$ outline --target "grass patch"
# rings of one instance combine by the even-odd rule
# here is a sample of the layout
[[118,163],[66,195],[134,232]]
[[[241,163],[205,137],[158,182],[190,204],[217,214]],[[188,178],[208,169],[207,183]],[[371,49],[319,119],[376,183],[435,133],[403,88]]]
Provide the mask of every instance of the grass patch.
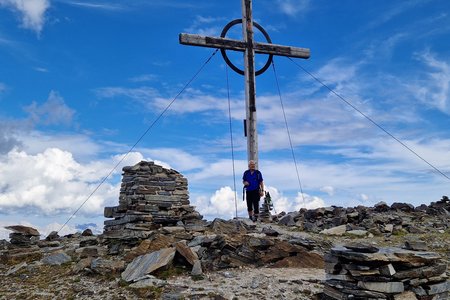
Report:
[[154,276],[160,279],[166,280],[173,277],[177,277],[178,276],[187,274],[188,272],[186,269],[178,266],[170,266],[169,268],[155,272]]
[[140,298],[145,299],[160,299],[162,294],[165,288],[152,286],[150,287],[135,289],[134,288],[132,289],[130,288],[131,291]]
[[118,286],[121,287],[127,287],[129,285],[127,281],[126,281],[121,278],[120,279],[118,283]]
[[193,281],[200,281],[205,279],[205,277],[202,273],[201,275],[192,275],[191,277]]

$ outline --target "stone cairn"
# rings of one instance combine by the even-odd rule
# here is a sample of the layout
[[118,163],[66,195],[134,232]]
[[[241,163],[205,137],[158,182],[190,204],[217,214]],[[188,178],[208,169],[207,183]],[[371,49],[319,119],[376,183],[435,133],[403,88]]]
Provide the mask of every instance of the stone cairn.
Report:
[[[326,273],[326,282],[324,288],[325,299],[358,299],[429,300],[450,299],[450,282],[447,278],[446,273],[447,265],[437,253],[397,248],[379,248],[363,245],[348,245],[350,246],[332,248],[329,253],[325,255]],[[425,247],[412,247],[407,241],[406,246],[412,249],[422,249]]]
[[260,209],[259,217],[262,222],[264,222],[268,223],[272,221],[272,217],[270,211],[273,209],[273,205],[269,191],[265,193],[264,201],[263,201],[261,206]]
[[14,245],[21,247],[31,247],[29,246],[34,245],[39,241],[40,235],[40,233],[35,229],[30,227],[19,225],[16,225],[12,226],[8,226],[4,228],[10,230],[13,232],[9,234],[10,242],[13,246]]
[[104,223],[104,238],[112,238],[129,237],[146,238],[155,229],[161,226],[170,225],[174,225],[180,222],[187,226],[201,221],[203,217],[190,205],[187,179],[175,170],[164,168],[151,162],[143,161],[133,166],[127,166],[123,168],[123,175],[119,199],[119,205],[114,207],[105,207],[104,214],[105,218],[114,218],[114,220],[106,220]]

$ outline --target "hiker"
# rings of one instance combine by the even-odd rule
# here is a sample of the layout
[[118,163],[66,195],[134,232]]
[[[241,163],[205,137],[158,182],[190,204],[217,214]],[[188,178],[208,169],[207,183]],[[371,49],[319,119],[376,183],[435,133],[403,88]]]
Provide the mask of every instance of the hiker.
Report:
[[259,203],[260,197],[264,196],[264,186],[262,174],[259,170],[256,170],[256,165],[254,160],[250,160],[248,164],[248,170],[245,171],[243,175],[243,183],[246,190],[246,196],[247,208],[249,217],[252,221],[256,221],[258,217],[259,211]]

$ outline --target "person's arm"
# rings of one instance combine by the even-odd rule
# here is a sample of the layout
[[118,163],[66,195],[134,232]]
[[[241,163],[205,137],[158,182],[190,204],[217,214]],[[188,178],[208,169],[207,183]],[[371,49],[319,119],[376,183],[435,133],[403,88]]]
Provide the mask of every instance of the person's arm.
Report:
[[248,186],[249,184],[249,183],[246,178],[246,172],[244,172],[243,177],[243,184],[244,186]]
[[264,196],[264,183],[262,180],[260,183],[260,196]]

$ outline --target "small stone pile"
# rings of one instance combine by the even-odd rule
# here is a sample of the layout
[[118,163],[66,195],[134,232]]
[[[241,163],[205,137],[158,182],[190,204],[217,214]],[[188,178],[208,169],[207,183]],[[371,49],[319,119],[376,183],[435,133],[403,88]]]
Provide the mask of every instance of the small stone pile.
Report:
[[187,179],[175,170],[164,168],[151,162],[143,161],[133,166],[128,166],[123,168],[123,175],[121,188],[119,198],[119,205],[114,207],[105,207],[104,214],[105,218],[114,218],[114,220],[106,220],[104,223],[104,237],[117,237],[124,236],[142,238],[147,237],[153,229],[166,225],[173,225],[181,221],[184,225],[196,223],[204,218],[190,205]]
[[30,227],[20,225],[16,225],[12,226],[8,226],[4,228],[10,230],[13,232],[9,234],[10,242],[13,245],[21,247],[31,247],[29,246],[34,245],[39,241],[40,235],[40,233],[35,229]]
[[259,216],[261,221],[264,222],[270,222],[272,221],[272,217],[270,212],[273,208],[273,205],[270,194],[269,192],[266,192],[264,199],[260,208],[260,211]]
[[330,253],[325,255],[326,273],[326,282],[324,288],[325,299],[360,299],[427,300],[450,299],[450,283],[446,274],[447,265],[437,253],[397,248],[378,248],[371,246],[357,244],[343,247],[336,247],[331,249]]

